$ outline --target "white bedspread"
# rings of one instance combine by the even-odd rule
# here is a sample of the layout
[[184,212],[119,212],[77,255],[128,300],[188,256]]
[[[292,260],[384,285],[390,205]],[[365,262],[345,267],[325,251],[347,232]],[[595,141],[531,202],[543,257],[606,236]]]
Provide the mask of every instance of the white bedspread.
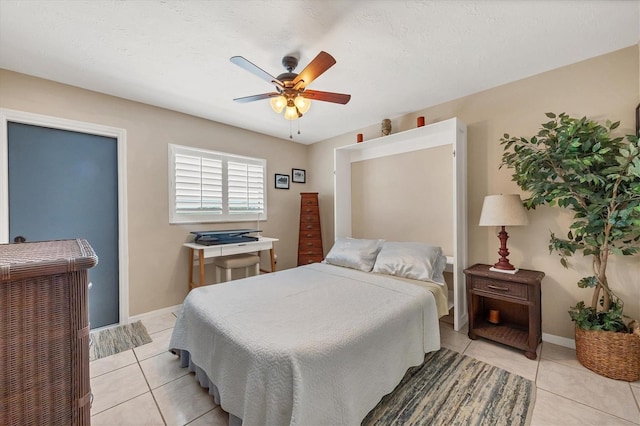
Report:
[[383,396],[393,390],[410,366],[422,364],[424,353],[440,349],[437,309],[433,295],[427,289],[387,277],[324,264],[314,264],[241,280],[193,289],[185,300],[170,341],[170,348],[189,351],[193,362],[205,371],[220,393],[221,405],[224,410],[242,419],[244,425],[357,425]]

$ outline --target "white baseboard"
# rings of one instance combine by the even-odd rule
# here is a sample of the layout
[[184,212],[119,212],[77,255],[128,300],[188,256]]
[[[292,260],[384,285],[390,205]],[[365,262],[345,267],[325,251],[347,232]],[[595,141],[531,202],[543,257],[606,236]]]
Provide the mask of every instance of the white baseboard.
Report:
[[179,311],[182,307],[182,304],[177,305],[152,311],[145,313],[129,317],[129,323],[131,323],[160,315]]
[[546,333],[542,333],[542,338],[543,342],[547,342],[561,346],[573,349],[577,348],[576,347],[574,339],[567,338]]

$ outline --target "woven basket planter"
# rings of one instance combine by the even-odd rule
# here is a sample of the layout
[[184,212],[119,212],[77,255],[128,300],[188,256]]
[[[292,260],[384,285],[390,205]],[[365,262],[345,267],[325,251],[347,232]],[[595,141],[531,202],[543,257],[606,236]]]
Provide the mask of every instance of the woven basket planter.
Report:
[[587,368],[603,376],[618,380],[622,380],[630,382],[640,380],[640,336],[636,334],[608,331],[586,330],[575,327],[576,354],[580,363]]

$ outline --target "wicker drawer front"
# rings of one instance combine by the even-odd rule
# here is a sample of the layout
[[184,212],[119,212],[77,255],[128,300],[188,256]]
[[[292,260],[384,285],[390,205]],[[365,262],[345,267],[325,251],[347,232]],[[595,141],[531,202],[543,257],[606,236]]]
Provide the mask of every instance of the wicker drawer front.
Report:
[[299,265],[303,265],[322,262],[323,258],[322,254],[317,255],[312,255],[300,254],[298,258],[298,263]]
[[493,280],[476,277],[473,279],[472,286],[473,290],[481,291],[485,293],[515,298],[523,300],[529,300],[528,291],[528,286],[525,284],[501,281],[495,281]]
[[89,331],[88,310],[88,269],[97,263],[97,258],[93,250],[85,240],[58,241],[0,245],[0,318],[0,348],[7,349],[0,357],[0,425],[90,425]]

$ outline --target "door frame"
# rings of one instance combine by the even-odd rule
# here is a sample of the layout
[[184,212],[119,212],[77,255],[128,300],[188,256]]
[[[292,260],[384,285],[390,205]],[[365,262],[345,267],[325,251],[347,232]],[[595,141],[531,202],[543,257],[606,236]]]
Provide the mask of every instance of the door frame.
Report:
[[0,108],[0,243],[9,243],[9,209],[8,202],[9,198],[8,179],[8,123],[12,122],[109,137],[115,138],[117,142],[118,194],[118,240],[119,262],[119,324],[128,324],[129,310],[129,289],[128,278],[129,274],[128,255],[128,242],[126,160],[126,129],[32,113],[4,108]]

